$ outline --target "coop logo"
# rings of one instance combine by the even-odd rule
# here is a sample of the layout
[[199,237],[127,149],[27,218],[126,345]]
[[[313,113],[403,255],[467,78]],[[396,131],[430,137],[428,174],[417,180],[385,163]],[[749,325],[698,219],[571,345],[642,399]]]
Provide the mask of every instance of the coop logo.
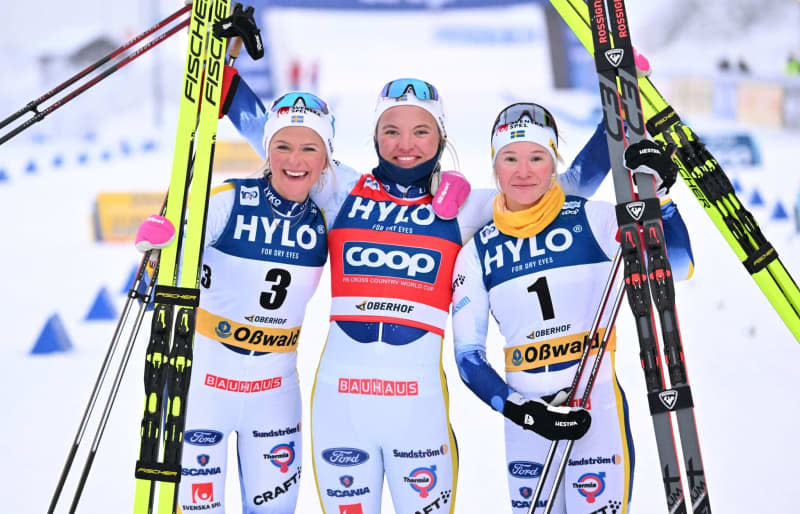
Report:
[[226,321],[220,321],[215,328],[215,333],[219,338],[224,339],[231,337],[231,332],[232,328],[230,323]]
[[436,466],[435,465],[428,467],[418,467],[411,471],[408,476],[404,477],[404,482],[409,484],[412,489],[419,494],[420,498],[427,498],[429,495],[429,491],[434,488],[437,482]]
[[369,454],[362,450],[354,448],[331,448],[322,451],[322,458],[331,465],[346,467],[359,465],[369,460]]
[[257,186],[250,187],[246,186],[240,186],[240,204],[244,206],[259,206],[259,190]]
[[263,454],[264,459],[269,460],[271,464],[279,469],[281,473],[287,473],[289,470],[289,466],[294,462],[295,458],[294,441],[287,443],[281,443],[274,446],[270,449],[268,453]]
[[572,484],[574,489],[577,489],[580,494],[585,497],[587,502],[591,504],[595,502],[597,497],[601,495],[605,489],[604,472],[598,473],[587,473],[578,478],[578,481]]
[[385,276],[397,278],[408,278],[432,284],[436,282],[441,256],[440,252],[424,248],[402,246],[374,243],[350,242],[344,244],[344,273],[350,275],[370,275]]
[[531,479],[539,477],[543,466],[539,463],[527,461],[514,461],[508,464],[508,472],[514,477],[524,479]]
[[186,443],[199,446],[212,446],[218,444],[224,437],[223,433],[213,430],[190,430],[185,432],[184,439]]

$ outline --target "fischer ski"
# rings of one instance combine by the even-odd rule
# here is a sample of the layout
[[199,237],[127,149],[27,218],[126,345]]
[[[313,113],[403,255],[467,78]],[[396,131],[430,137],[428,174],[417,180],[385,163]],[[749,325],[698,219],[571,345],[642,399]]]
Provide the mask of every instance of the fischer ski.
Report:
[[[753,279],[796,339],[800,342],[800,289],[779,258],[777,252],[765,237],[755,219],[737,197],[730,181],[717,161],[688,125],[683,123],[678,115],[654,86],[649,77],[639,77],[638,82],[647,130],[656,140],[677,145],[677,154],[674,158],[682,178]],[[589,9],[583,0],[549,0],[590,54],[594,54]]]
[[[623,156],[629,139],[634,144],[647,136],[625,7],[623,0],[591,0],[591,30],[616,196],[626,290],[637,328],[641,358],[664,483],[667,505],[670,513],[689,512],[681,481],[670,412],[676,412],[693,513],[707,514],[711,512],[694,416],[692,396],[683,356],[682,344],[675,304],[673,280],[664,240],[660,206],[652,177],[636,173],[633,177],[638,193],[637,199]],[[671,387],[666,388],[652,307],[651,296],[659,317]]]
[[[225,38],[213,36],[210,30],[213,25],[229,15],[230,0],[195,0],[192,10],[187,57],[180,104],[173,162],[165,215],[178,231],[176,239],[161,251],[155,291],[155,303],[145,366],[145,405],[141,428],[141,444],[135,472],[136,482],[134,514],[152,514],[156,483],[160,482],[157,512],[175,514],[177,507],[177,487],[181,474],[181,460],[187,396],[191,373],[195,312],[199,302],[199,275],[218,116],[225,51]],[[163,455],[159,460],[159,448],[163,443]]]

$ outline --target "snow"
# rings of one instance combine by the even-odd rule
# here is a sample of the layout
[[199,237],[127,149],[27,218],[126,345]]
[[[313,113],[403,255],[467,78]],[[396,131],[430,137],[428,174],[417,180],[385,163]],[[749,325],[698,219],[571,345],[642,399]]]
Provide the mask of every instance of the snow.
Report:
[[[0,325],[6,330],[0,352],[0,389],[4,403],[0,441],[2,512],[34,513],[45,512],[115,327],[115,321],[82,321],[101,287],[110,289],[120,310],[125,300],[119,292],[139,257],[132,245],[95,244],[90,226],[92,204],[97,191],[165,191],[169,177],[176,108],[167,102],[161,126],[153,126],[153,104],[107,111],[91,99],[110,90],[136,92],[142,74],[120,72],[17,139],[0,147],[0,166],[9,177],[0,183],[0,269],[4,269]],[[678,307],[711,501],[717,513],[796,512],[796,500],[787,487],[800,453],[795,442],[800,409],[795,392],[800,384],[800,348],[686,187],[678,183],[672,192],[692,235],[696,269],[693,279],[676,284]],[[522,59],[527,50],[546,60],[537,37],[510,48],[483,49],[466,65],[467,48],[438,46],[422,37],[435,23],[406,14],[391,23],[374,24],[379,14],[338,13],[323,19],[288,9],[273,14],[274,21],[302,25],[304,37],[291,39],[291,31],[281,32],[287,57],[274,66],[280,73],[292,53],[306,60],[322,57],[320,88],[337,116],[337,158],[366,171],[376,160],[369,135],[373,97],[385,79],[405,75],[420,75],[435,83],[445,98],[450,134],[458,152],[460,167],[476,187],[491,187],[488,131],[498,109],[514,100],[532,99],[553,108],[564,138],[561,149],[569,161],[591,133],[597,112],[597,93],[550,91],[548,73],[535,74],[537,58]],[[449,380],[451,420],[459,441],[460,470],[456,511],[460,513],[508,512],[509,499],[505,479],[501,420],[457,379],[450,336],[444,340],[443,364]],[[145,318],[81,501],[80,512],[125,512],[131,509],[142,397],[142,366],[149,321]],[[790,209],[800,186],[795,170],[798,133],[689,117],[696,133],[751,132],[760,146],[764,164],[757,169],[727,169],[745,188],[738,196],[745,201],[756,188],[767,204],[752,210],[789,271],[799,275],[800,241],[790,221],[768,220],[777,200]],[[663,494],[631,316],[625,304],[618,323],[617,373],[629,401],[637,453],[631,512],[664,512]],[[326,334],[325,321],[330,304],[327,271],[310,305],[300,344],[298,370],[303,388],[304,418],[307,422],[313,377]],[[711,38],[705,58],[692,50],[692,59],[683,58],[693,42],[687,36],[668,47],[646,50],[655,69],[653,79],[658,86],[660,73],[713,69],[716,54],[726,51],[725,40]],[[797,5],[790,5],[775,31],[758,24],[743,40],[756,51],[796,45]],[[47,317],[59,313],[75,347],[70,353],[31,357],[28,353]],[[536,8],[516,7],[508,10],[437,14],[443,25],[498,24],[493,15],[541,27]],[[19,65],[29,87],[23,91],[6,77],[0,89],[14,94],[2,99],[2,112],[10,112],[46,89],[35,83],[35,66]],[[106,397],[102,394],[61,499],[59,512],[66,512]],[[305,451],[298,513],[320,512],[309,453]],[[635,36],[664,9],[628,2]],[[185,42],[177,38],[164,45],[166,87],[172,76]],[[502,365],[501,338],[494,328],[489,340],[489,359],[499,370]],[[232,471],[227,485],[228,513],[238,513],[238,483]],[[411,43],[392,33],[416,22],[420,35]],[[431,59],[417,69],[413,57],[430,43]],[[337,34],[347,29],[346,50],[336,53]],[[227,121],[220,126],[220,138],[237,137]],[[460,61],[456,68],[440,64],[450,51]],[[613,193],[609,179],[597,196],[610,200]],[[384,489],[384,512],[392,512],[388,489]],[[376,45],[359,45],[358,29]],[[154,152],[140,150],[149,139],[158,143]],[[119,149],[123,141],[134,149],[127,157]],[[121,350],[103,389],[108,391]],[[56,154],[65,159],[61,168],[51,165]],[[29,161],[37,162],[37,172],[24,172]],[[94,129],[93,143],[83,136],[86,128]],[[85,151],[88,163],[80,165],[77,156]],[[357,59],[369,64],[356,69]]]

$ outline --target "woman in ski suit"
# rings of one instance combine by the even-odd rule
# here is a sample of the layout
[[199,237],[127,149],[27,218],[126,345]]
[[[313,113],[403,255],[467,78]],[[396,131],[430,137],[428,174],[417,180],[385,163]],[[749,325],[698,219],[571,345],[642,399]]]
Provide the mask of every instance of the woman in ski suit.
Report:
[[[462,243],[491,218],[491,201],[496,191],[474,191],[453,221],[436,217],[429,185],[447,141],[443,108],[436,88],[419,79],[399,79],[385,84],[376,105],[374,135],[379,165],[364,176],[344,166],[336,168],[335,181],[311,196],[324,212],[328,224],[331,261],[332,306],[330,331],[317,373],[312,404],[312,439],[315,476],[324,513],[380,513],[383,476],[385,472],[396,512],[453,512],[458,456],[448,418],[447,394],[441,364],[441,345],[450,304],[452,268]],[[579,156],[564,181],[592,193],[609,168],[604,136],[601,129]],[[256,139],[260,102],[241,80],[227,116],[251,143]],[[577,418],[588,424],[585,413],[548,411],[540,414],[539,427]],[[587,159],[599,151],[600,159]]]
[[[505,416],[507,475],[513,513],[527,513],[550,442],[527,430],[536,430],[535,414],[548,407],[539,398],[546,396],[554,406],[564,401],[583,348],[582,342],[591,325],[619,243],[614,205],[564,192],[556,177],[558,133],[554,119],[546,109],[534,103],[516,103],[502,110],[493,124],[491,142],[494,174],[501,190],[494,200],[493,218],[468,241],[458,256],[453,275],[453,322],[456,360],[462,380],[478,397]],[[634,456],[625,397],[613,371],[616,338],[612,335],[587,407],[593,416],[590,430],[574,446],[552,513],[627,512],[632,483]],[[674,277],[691,276],[692,260],[688,234],[675,206],[667,197],[662,197],[663,225]],[[649,140],[630,146],[626,155],[630,165],[655,170],[656,182],[674,166],[659,146]],[[505,382],[488,363],[485,352],[489,313],[493,314],[505,339]],[[552,470],[538,506],[544,507],[556,469]],[[599,327],[607,326],[611,308],[607,308]],[[579,385],[578,394],[584,389],[588,370]],[[569,438],[555,430],[552,439]]]
[[311,189],[325,183],[332,167],[334,122],[325,102],[308,93],[288,93],[272,103],[262,130],[264,151],[267,157],[263,174],[256,178],[228,180],[210,193],[201,276],[202,292],[197,316],[192,378],[190,386],[178,503],[184,513],[199,511],[224,514],[228,436],[236,430],[243,513],[293,513],[297,502],[302,458],[301,398],[296,369],[296,349],[307,304],[317,286],[327,257],[326,227],[321,211],[308,195]]

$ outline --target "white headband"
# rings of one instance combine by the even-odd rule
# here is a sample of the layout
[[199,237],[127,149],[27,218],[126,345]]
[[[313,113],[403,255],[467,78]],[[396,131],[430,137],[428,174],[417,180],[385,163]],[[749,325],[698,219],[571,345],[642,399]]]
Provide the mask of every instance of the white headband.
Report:
[[316,110],[307,108],[301,105],[296,105],[292,107],[280,107],[277,112],[269,112],[264,128],[263,144],[266,153],[268,153],[269,144],[272,138],[280,129],[291,126],[298,126],[310,128],[319,135],[325,145],[329,162],[333,164],[333,139],[334,135],[333,116],[323,114]]
[[499,125],[495,130],[491,137],[492,159],[493,165],[498,154],[503,147],[509,144],[522,141],[526,141],[538,144],[548,150],[552,157],[554,165],[561,160],[557,150],[557,138],[555,130],[549,127],[534,123],[528,117],[524,117],[519,120],[508,124]]
[[379,96],[375,109],[374,127],[376,128],[381,115],[387,110],[393,107],[408,105],[420,107],[428,112],[433,117],[437,124],[442,138],[446,140],[445,119],[444,109],[441,99],[435,100],[420,100],[413,94],[408,94],[396,98]]

